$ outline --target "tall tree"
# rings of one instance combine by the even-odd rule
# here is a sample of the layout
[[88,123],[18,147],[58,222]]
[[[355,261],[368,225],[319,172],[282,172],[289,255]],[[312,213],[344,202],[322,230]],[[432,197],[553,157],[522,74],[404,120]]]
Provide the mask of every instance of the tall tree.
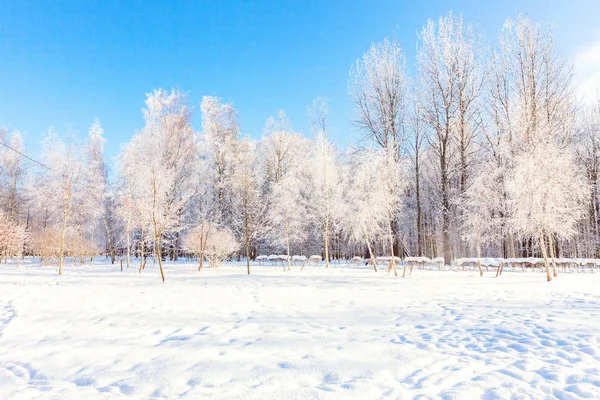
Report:
[[348,238],[351,242],[365,244],[375,271],[377,270],[373,245],[378,240],[382,241],[392,257],[397,256],[393,244],[393,234],[390,222],[390,216],[398,213],[402,206],[401,199],[397,194],[402,188],[403,182],[398,164],[394,161],[392,155],[383,150],[363,150],[355,153],[347,167],[346,174],[345,197],[347,201],[345,207],[344,229]]
[[453,137],[457,136],[459,140],[460,167],[461,173],[460,181],[463,188],[468,174],[468,155],[474,127],[472,123],[473,105],[479,89],[477,50],[478,37],[472,26],[463,23],[462,17],[450,13],[446,16],[440,17],[438,21],[429,20],[419,35],[420,45],[417,58],[418,62],[422,105],[424,118],[432,132],[430,140],[432,148],[438,159],[440,181],[439,183],[441,203],[443,248],[445,264],[449,264],[453,258],[451,234],[452,212],[451,208],[452,200],[451,194],[452,148]]
[[265,230],[265,214],[266,210],[264,200],[261,195],[257,161],[255,147],[256,149],[256,143],[246,137],[238,143],[237,150],[236,163],[233,174],[234,212],[234,227],[238,237],[243,238],[244,248],[246,259],[247,273],[250,274],[250,261],[253,256],[251,248],[255,241],[260,239]]
[[196,191],[196,177],[195,172],[197,156],[195,135],[191,126],[191,112],[186,103],[187,98],[186,94],[178,90],[167,91],[159,89],[147,95],[146,106],[144,113],[146,124],[142,131],[135,135],[123,151],[121,170],[132,175],[126,178],[134,183],[131,188],[137,192],[133,197],[138,204],[144,220],[149,222],[153,233],[154,251],[158,260],[162,281],[166,280],[162,261],[163,251],[162,241],[166,232],[178,234],[182,230],[181,217],[184,209]]
[[222,103],[218,97],[205,96],[201,104],[203,132],[209,169],[213,182],[214,217],[220,224],[231,225],[233,212],[232,207],[233,198],[231,185],[234,166],[236,161],[235,157],[237,153],[236,147],[238,143],[239,129],[237,122],[237,114],[231,103]]
[[60,233],[60,242],[58,254],[58,273],[62,275],[66,246],[67,232],[75,227],[74,218],[90,193],[86,191],[85,172],[85,154],[82,150],[83,146],[77,143],[74,139],[70,139],[68,143],[60,139],[55,131],[50,130],[43,142],[42,159],[53,168],[49,169],[41,169],[34,179],[32,186],[32,193],[37,207],[44,209],[46,214],[49,218],[51,224],[56,224]]
[[[25,178],[25,170],[20,153],[24,152],[24,146],[21,133],[17,130],[8,135],[3,136],[0,131],[0,139],[7,147],[0,148],[0,188],[4,186],[5,198],[3,202],[3,206],[7,213],[8,217],[16,221],[19,215],[20,210],[20,206],[23,200],[21,193]],[[4,194],[0,191],[0,195]]]
[[[364,55],[357,60],[350,70],[349,91],[356,109],[355,125],[361,129],[371,141],[380,147],[391,156],[396,163],[400,162],[401,152],[405,144],[406,136],[405,130],[406,76],[406,63],[405,56],[399,43],[396,39],[386,39],[381,42],[372,44]],[[393,234],[394,252],[399,254],[397,237],[399,230],[397,215],[390,215]]]
[[309,163],[311,167],[308,172],[314,187],[311,197],[311,206],[314,212],[316,222],[320,227],[322,234],[324,258],[326,269],[329,265],[330,259],[330,242],[332,229],[336,215],[335,208],[341,201],[341,173],[336,151],[334,144],[329,140],[328,104],[324,98],[316,98],[308,109],[312,135],[312,140]]

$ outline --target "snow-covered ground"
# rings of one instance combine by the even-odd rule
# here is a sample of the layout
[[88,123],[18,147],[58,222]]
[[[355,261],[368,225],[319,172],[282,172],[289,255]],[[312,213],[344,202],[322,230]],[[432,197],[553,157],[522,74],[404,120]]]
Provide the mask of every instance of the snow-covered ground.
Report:
[[0,398],[111,398],[129,395],[136,398],[254,398],[258,399],[419,398],[600,398],[600,274],[564,274],[547,284],[542,273],[506,272],[498,279],[491,270],[481,279],[476,272],[416,271],[408,278],[396,278],[366,269],[308,267],[287,272],[277,267],[253,267],[253,274],[247,277],[242,266],[228,266],[196,272],[194,264],[167,265],[167,283],[161,283],[156,266],[149,265],[141,276],[134,270],[120,272],[117,266],[99,265],[66,268],[64,277],[56,276],[56,269],[0,265]]

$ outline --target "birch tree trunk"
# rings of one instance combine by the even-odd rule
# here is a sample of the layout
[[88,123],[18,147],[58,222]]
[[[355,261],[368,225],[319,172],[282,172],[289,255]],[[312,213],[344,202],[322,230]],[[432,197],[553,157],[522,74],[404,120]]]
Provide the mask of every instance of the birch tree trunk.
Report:
[[553,276],[556,277],[558,276],[555,259],[554,243],[553,242],[552,234],[547,234],[550,252],[550,253],[552,264],[552,268]]
[[539,228],[539,236],[540,244],[544,261],[547,279],[548,282],[552,280],[552,275],[551,275],[549,266],[548,259],[547,251],[543,232],[541,228]]
[[143,225],[142,223],[140,230],[140,241],[139,246],[140,244],[140,261],[139,274],[140,272],[140,275],[144,268],[145,264],[145,249],[144,234],[144,230]]
[[[288,271],[291,270],[291,265],[290,246],[289,233],[288,220],[286,215],[285,226],[286,243],[287,249],[287,259]],[[284,269],[285,271],[285,266]]]
[[159,267],[161,275],[162,281],[165,282],[165,278],[162,261],[162,257],[160,244],[161,234],[158,228],[156,217],[156,207],[157,193],[156,178],[153,181],[153,203],[152,216],[154,231],[155,256],[158,257]]
[[[391,233],[390,238],[391,260],[391,267],[393,268],[395,277],[399,276],[398,275],[397,269],[395,261],[394,244],[394,237]],[[403,277],[404,277],[406,272],[406,268],[404,268],[404,270]],[[390,234],[391,232],[391,224],[390,226]]]
[[58,270],[59,275],[62,275],[62,270],[64,259],[65,241],[67,224],[68,214],[67,204],[68,200],[68,196],[65,196],[65,203],[63,207],[63,224],[62,228],[61,241],[59,257],[59,272]]
[[246,258],[247,270],[247,274],[250,275],[250,245],[249,228],[249,224],[248,217],[249,219],[247,202],[245,200],[244,204],[245,210],[245,242]]
[[127,253],[127,259],[126,257],[127,269],[131,268],[130,267],[131,249],[131,240],[130,235],[131,237],[130,229],[131,231],[130,225],[130,221],[128,218],[126,228],[126,233]]
[[203,264],[204,254],[202,251],[199,256],[199,263],[198,272],[200,272],[203,267]]
[[370,257],[371,265],[372,263],[375,272],[377,272],[377,264],[374,256],[372,250],[370,242],[367,236],[365,237]]
[[480,275],[480,277],[483,276],[483,273],[481,265],[481,235],[479,230],[478,228],[477,237],[477,256],[478,260],[477,263]]
[[327,269],[329,265],[329,216],[328,213],[325,217],[324,241],[325,257],[325,265]]
[[162,261],[161,247],[160,244],[160,234],[156,233],[157,231],[155,226],[155,247],[156,256],[158,257],[159,267],[161,275],[162,281],[165,282],[165,278]]

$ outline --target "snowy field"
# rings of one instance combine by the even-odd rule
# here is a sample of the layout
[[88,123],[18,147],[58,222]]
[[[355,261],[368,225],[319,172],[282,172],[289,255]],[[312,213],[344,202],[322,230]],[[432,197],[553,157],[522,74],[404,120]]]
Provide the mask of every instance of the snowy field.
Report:
[[437,398],[458,399],[535,398],[600,398],[600,274],[562,274],[549,284],[542,273],[506,272],[498,280],[491,271],[480,279],[476,272],[416,271],[404,280],[366,269],[308,267],[284,273],[279,267],[253,267],[253,275],[246,276],[242,266],[225,266],[196,273],[196,264],[167,265],[167,283],[161,283],[157,268],[150,264],[140,277],[135,269],[121,273],[117,266],[101,265],[67,268],[63,277],[56,276],[56,269],[0,265],[0,398],[189,398],[316,399]]

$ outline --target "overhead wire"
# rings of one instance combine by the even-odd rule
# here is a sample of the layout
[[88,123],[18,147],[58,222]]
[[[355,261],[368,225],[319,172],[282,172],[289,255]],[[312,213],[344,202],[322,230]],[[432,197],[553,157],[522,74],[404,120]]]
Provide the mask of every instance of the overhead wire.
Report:
[[51,168],[34,159],[19,151],[15,149],[3,142],[0,142],[0,144],[13,151],[25,158],[49,170],[51,170]]

